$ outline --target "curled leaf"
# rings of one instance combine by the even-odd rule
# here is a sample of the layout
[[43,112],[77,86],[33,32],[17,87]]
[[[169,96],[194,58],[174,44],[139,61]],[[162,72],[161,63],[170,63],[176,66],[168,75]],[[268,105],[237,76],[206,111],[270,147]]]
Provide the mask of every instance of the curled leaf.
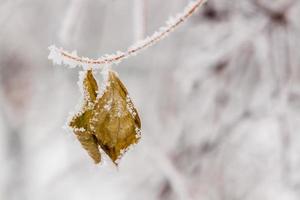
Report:
[[81,112],[75,115],[69,124],[73,130],[81,144],[87,151],[97,164],[101,159],[100,153],[98,147],[100,146],[116,165],[118,160],[130,146],[137,143],[140,137],[141,122],[137,112],[131,100],[125,87],[118,77],[116,73],[112,71],[109,71],[105,90],[100,92],[102,94],[99,98],[97,95],[98,87],[91,70],[88,70],[83,81],[84,88],[84,104]]
[[96,100],[98,87],[91,70],[90,70],[86,72],[83,82],[84,102],[84,104],[81,111],[75,115],[69,123],[69,125],[73,130],[79,141],[83,147],[93,159],[95,163],[99,163],[101,161],[101,157],[99,149],[99,145],[97,140],[94,135],[92,130],[91,129],[90,123],[93,113],[93,104],[94,106]]
[[90,156],[94,161],[95,163],[99,163],[101,160],[101,155],[99,149],[99,145],[97,139],[93,134],[88,131],[85,131],[75,135],[77,135],[77,138],[80,142],[83,148],[87,151]]

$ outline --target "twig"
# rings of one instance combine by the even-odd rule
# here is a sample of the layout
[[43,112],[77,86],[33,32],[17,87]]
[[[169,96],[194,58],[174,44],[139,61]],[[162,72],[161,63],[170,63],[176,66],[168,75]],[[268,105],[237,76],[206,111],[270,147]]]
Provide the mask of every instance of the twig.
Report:
[[103,65],[108,65],[117,64],[126,58],[131,57],[129,56],[135,55],[148,47],[152,46],[172,32],[181,24],[187,20],[196,10],[204,4],[208,0],[195,0],[187,5],[182,13],[178,14],[175,18],[172,18],[167,21],[166,26],[162,27],[156,32],[151,36],[146,38],[142,41],[138,42],[130,47],[124,52],[117,51],[117,53],[110,55],[105,55],[97,59],[91,59],[84,57],[79,57],[75,51],[71,53],[66,51],[61,48],[58,48],[53,45],[49,47],[50,53],[48,57],[55,64],[64,64],[73,67],[79,66],[85,68],[85,69],[90,68],[96,69],[98,68],[102,68]]

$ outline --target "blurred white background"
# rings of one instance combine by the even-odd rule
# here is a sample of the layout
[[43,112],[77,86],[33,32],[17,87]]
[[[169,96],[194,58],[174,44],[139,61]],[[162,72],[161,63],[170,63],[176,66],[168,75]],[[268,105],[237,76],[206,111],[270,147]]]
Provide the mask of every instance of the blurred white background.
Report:
[[174,33],[158,44],[114,67],[127,87],[142,120],[142,141],[124,156],[117,170],[108,160],[101,166],[95,166],[74,136],[63,129],[70,111],[74,110],[81,96],[77,85],[79,69],[71,69],[61,66],[54,66],[47,58],[49,45],[54,44],[71,50],[76,49],[80,55],[94,57],[124,49],[140,38],[151,33],[160,27],[169,16],[181,11],[189,1],[184,0],[0,0],[0,200],[48,200],[59,199],[86,200],[95,199],[118,200],[296,200],[300,199],[300,0],[211,0]]

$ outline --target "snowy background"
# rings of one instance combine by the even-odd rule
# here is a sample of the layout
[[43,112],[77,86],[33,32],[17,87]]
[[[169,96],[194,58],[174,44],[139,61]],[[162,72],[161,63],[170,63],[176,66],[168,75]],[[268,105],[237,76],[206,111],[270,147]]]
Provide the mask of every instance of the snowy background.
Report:
[[69,114],[78,103],[81,96],[77,85],[79,69],[71,69],[61,66],[54,66],[47,58],[49,45],[54,44],[70,50],[76,49],[80,55],[95,57],[125,49],[138,39],[158,29],[168,17],[182,10],[189,0],[0,0],[0,200],[48,200],[58,199],[87,200],[94,199],[117,200],[300,200],[300,0],[212,0],[174,33],[158,44],[114,67],[127,87],[142,120],[142,141],[124,156],[117,170],[108,160],[101,166],[95,166],[73,135],[62,128]]

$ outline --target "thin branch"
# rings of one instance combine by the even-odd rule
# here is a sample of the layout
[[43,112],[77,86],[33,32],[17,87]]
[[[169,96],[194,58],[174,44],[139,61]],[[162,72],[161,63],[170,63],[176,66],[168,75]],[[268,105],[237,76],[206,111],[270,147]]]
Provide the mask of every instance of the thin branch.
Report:
[[114,54],[110,55],[105,55],[97,59],[91,59],[84,57],[79,57],[75,51],[71,53],[66,51],[61,48],[58,48],[53,45],[49,47],[50,53],[48,57],[55,64],[60,64],[58,65],[64,64],[73,67],[79,66],[85,68],[91,68],[95,69],[100,68],[104,65],[110,65],[119,63],[123,60],[130,57],[155,44],[159,41],[164,38],[170,33],[174,31],[178,26],[184,22],[200,7],[208,0],[195,0],[187,5],[182,13],[178,14],[175,18],[172,18],[167,21],[166,26],[162,27],[156,32],[151,36],[146,38],[142,41],[138,42],[130,47],[124,52],[119,51]]

